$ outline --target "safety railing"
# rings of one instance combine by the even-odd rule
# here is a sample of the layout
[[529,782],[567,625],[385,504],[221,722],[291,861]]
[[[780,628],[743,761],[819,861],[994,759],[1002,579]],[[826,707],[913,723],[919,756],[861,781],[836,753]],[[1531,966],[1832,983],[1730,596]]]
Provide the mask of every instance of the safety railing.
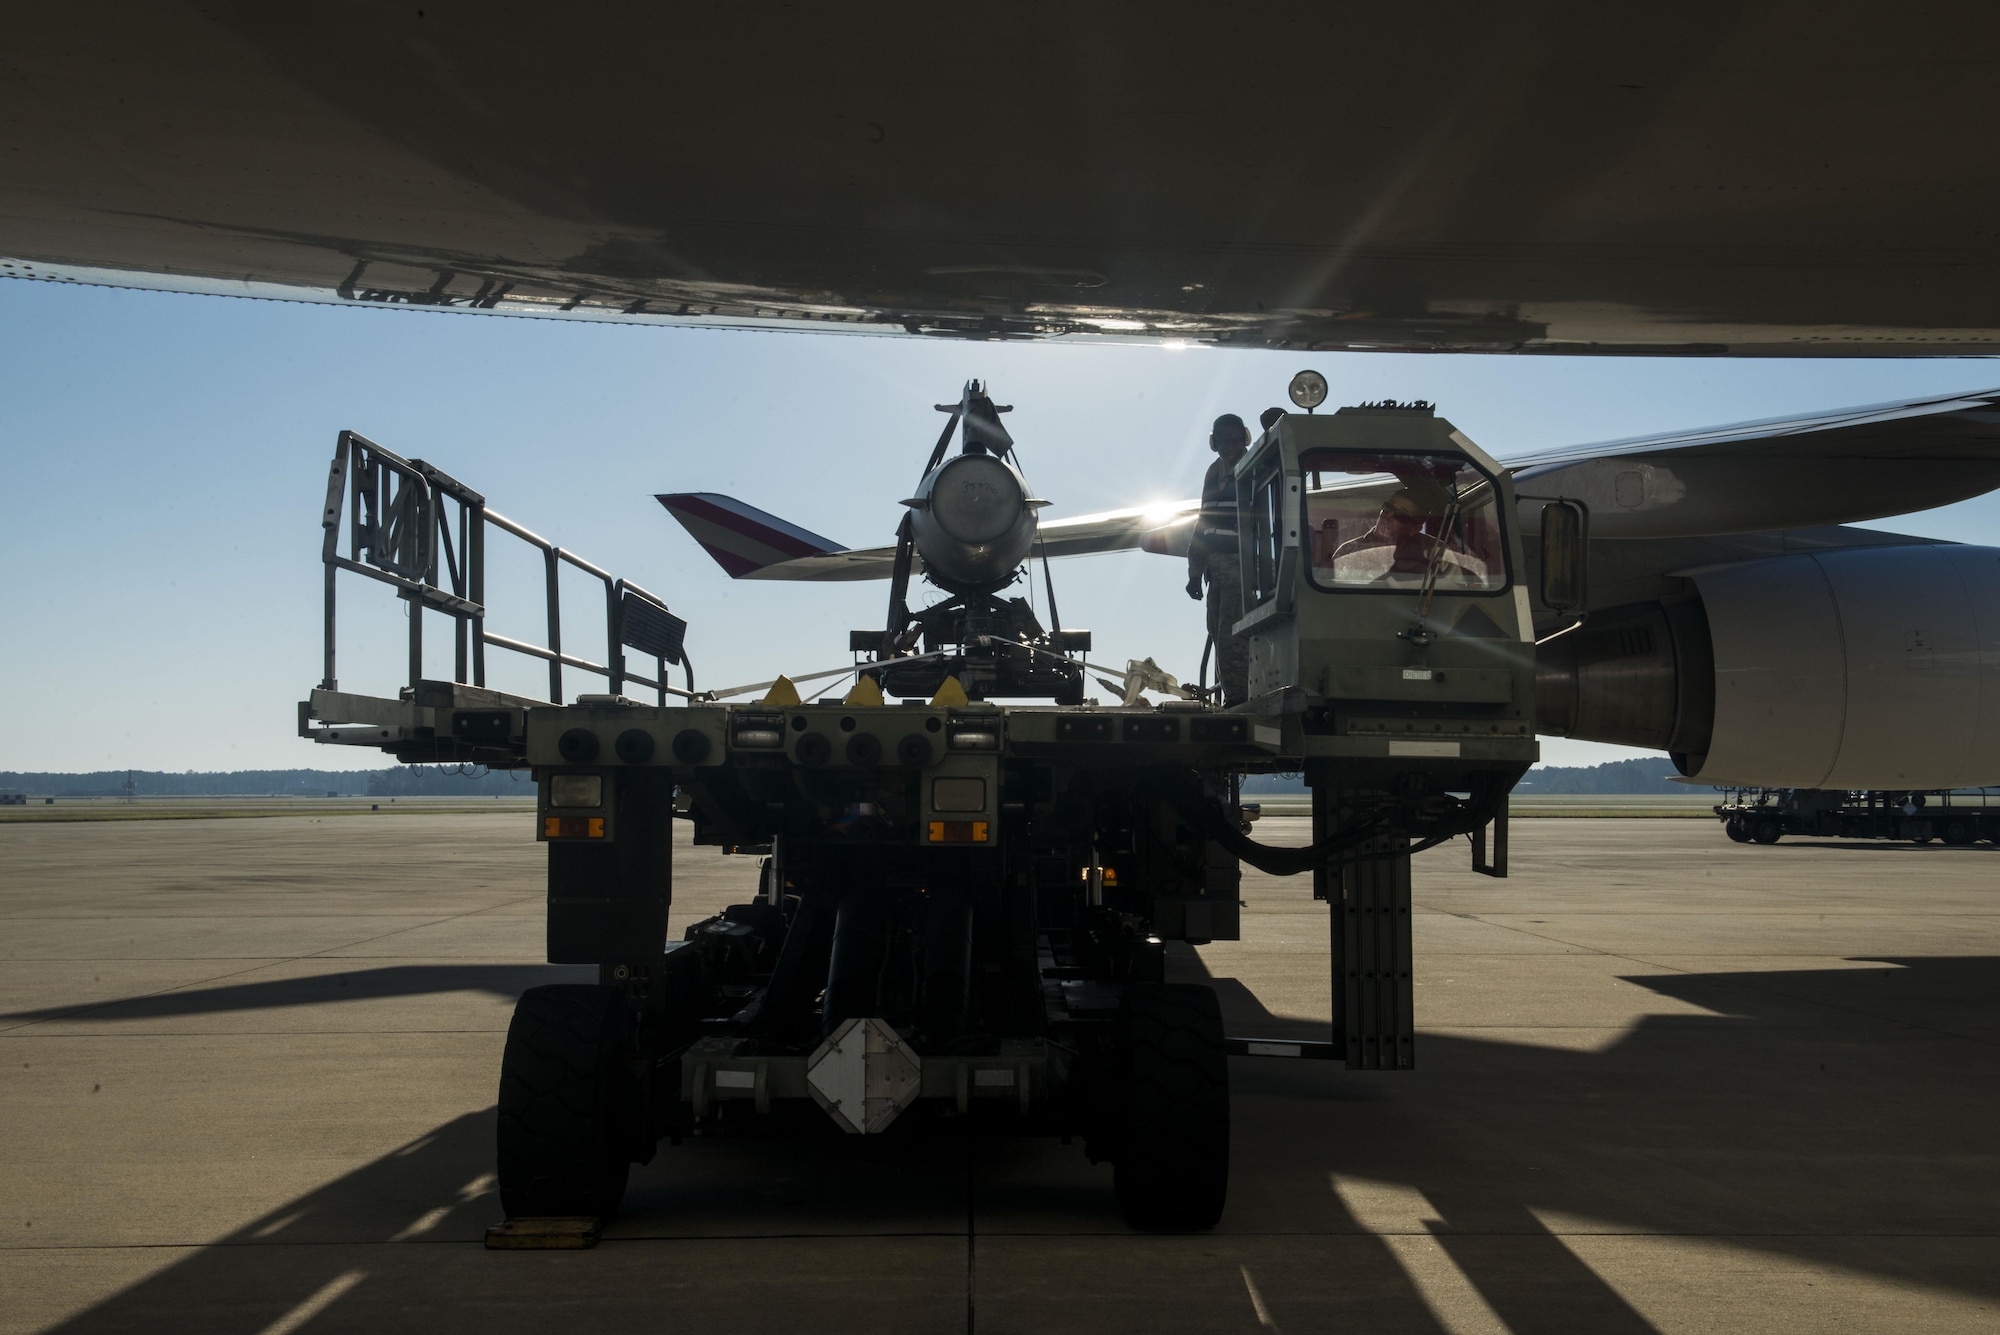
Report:
[[[453,620],[455,682],[482,688],[486,686],[486,647],[491,646],[546,661],[551,703],[562,703],[565,666],[606,678],[608,695],[621,695],[627,683],[654,689],[663,705],[668,695],[693,698],[693,680],[684,645],[686,624],[662,600],[487,508],[483,496],[422,460],[405,459],[351,431],[342,431],[336,444],[323,515],[324,611],[324,690],[338,690],[336,575],[343,570],[395,587],[409,604],[408,687],[413,692],[424,675],[424,611],[441,613]],[[485,555],[488,526],[520,539],[541,552],[545,566],[546,646],[486,631]],[[564,564],[600,581],[604,587],[605,662],[595,662],[563,650],[559,574]],[[624,649],[635,649],[655,664],[652,678],[630,670]],[[667,684],[668,665],[682,667],[686,688]]]

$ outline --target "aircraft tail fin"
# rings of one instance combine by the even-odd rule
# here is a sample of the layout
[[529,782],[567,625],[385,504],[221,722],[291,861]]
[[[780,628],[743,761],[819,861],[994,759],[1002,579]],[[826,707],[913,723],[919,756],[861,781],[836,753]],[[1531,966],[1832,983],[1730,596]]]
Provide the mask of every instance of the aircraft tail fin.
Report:
[[752,577],[766,567],[807,557],[820,556],[846,551],[841,545],[731,497],[714,493],[658,494],[656,498],[732,578]]

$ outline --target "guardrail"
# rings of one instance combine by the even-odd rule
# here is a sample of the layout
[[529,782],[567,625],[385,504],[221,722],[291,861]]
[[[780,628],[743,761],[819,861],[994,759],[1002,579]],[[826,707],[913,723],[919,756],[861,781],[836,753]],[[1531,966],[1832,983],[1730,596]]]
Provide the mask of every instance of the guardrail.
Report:
[[[394,587],[409,604],[408,688],[413,692],[423,675],[424,611],[438,612],[454,620],[455,682],[484,688],[487,645],[543,660],[548,664],[550,703],[563,702],[563,668],[569,667],[605,677],[608,695],[620,695],[627,683],[652,688],[663,705],[668,695],[694,699],[692,670],[684,650],[685,622],[671,613],[664,601],[489,509],[482,495],[424,461],[404,458],[351,431],[342,431],[336,444],[323,515],[324,611],[324,690],[338,690],[336,576],[344,570]],[[486,632],[485,554],[488,525],[538,548],[544,559],[547,645]],[[564,563],[602,582],[605,596],[605,661],[600,663],[563,651],[559,575]],[[630,670],[624,649],[634,648],[654,662],[652,678]],[[682,667],[686,688],[667,684],[668,665]]]

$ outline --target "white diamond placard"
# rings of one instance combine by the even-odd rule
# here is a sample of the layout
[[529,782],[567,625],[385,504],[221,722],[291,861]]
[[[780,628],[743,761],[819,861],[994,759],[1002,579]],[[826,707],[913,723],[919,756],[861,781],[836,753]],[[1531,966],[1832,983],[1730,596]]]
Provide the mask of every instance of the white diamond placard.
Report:
[[921,1088],[921,1060],[886,1022],[877,1018],[857,1018],[844,1021],[808,1059],[807,1082],[812,1095],[847,1132],[878,1135],[916,1098]]

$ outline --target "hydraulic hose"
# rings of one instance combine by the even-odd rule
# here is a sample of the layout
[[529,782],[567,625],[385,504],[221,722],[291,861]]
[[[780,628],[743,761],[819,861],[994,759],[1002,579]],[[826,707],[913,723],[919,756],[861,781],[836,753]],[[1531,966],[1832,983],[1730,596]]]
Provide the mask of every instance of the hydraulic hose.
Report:
[[1449,806],[1441,814],[1426,816],[1391,798],[1314,844],[1302,848],[1278,847],[1259,843],[1247,837],[1217,804],[1202,792],[1193,776],[1160,782],[1158,793],[1189,826],[1253,867],[1270,875],[1289,876],[1319,868],[1375,836],[1400,828],[1416,837],[1408,846],[1364,853],[1361,857],[1369,858],[1421,852],[1490,821],[1504,790],[1496,786],[1493,793],[1475,793],[1470,802],[1446,796]]

